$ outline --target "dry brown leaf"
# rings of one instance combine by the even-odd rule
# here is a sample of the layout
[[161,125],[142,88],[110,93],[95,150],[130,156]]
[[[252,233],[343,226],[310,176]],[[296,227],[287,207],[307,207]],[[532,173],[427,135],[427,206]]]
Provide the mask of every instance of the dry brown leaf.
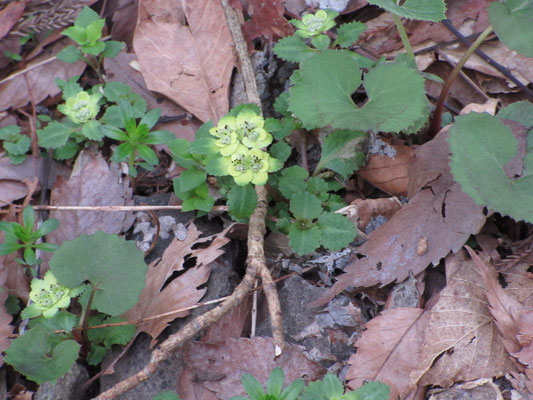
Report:
[[380,215],[384,216],[388,219],[391,219],[394,214],[402,207],[399,201],[395,198],[383,198],[371,199],[356,199],[351,202],[350,206],[355,206],[354,210],[349,210],[345,213],[352,222],[357,223],[360,229],[364,231],[366,227],[370,222],[372,218]]
[[[45,160],[41,157],[35,158],[31,157],[27,157],[23,163],[16,165],[11,164],[8,157],[0,157],[0,207],[11,203],[15,200],[25,197],[28,193],[28,186],[21,181],[27,179],[32,180],[36,178],[41,178],[41,171],[43,170]],[[48,179],[49,188],[51,188],[58,176],[68,177],[71,171],[66,167],[55,162],[51,162],[50,175]]]
[[248,0],[247,13],[251,16],[251,20],[246,21],[242,27],[243,33],[248,43],[249,49],[254,49],[252,41],[257,38],[262,37],[271,42],[280,38],[291,35],[294,31],[293,26],[284,17],[284,2],[276,0]]
[[[2,289],[0,293],[0,353],[3,353],[6,348],[10,346],[11,341],[8,337],[13,333],[14,327],[11,323],[13,316],[8,313],[4,305],[7,298],[10,292],[6,284],[7,276],[7,269],[3,267],[1,260],[0,261],[0,288]],[[3,356],[0,354],[0,367],[3,363]],[[22,270],[22,266],[18,267]]]
[[15,25],[22,15],[25,8],[25,2],[13,2],[4,7],[0,12],[0,39],[4,37],[14,25]]
[[[109,165],[97,150],[88,149],[81,152],[76,160],[70,178],[66,180],[60,177],[52,191],[51,198],[51,205],[82,206],[133,205],[132,190],[129,185],[129,178],[124,178],[116,164]],[[58,228],[47,236],[50,242],[60,244],[67,240],[72,240],[82,234],[90,235],[100,231],[111,234],[123,232],[129,228],[133,222],[133,214],[124,212],[67,211],[52,211],[49,217],[57,219],[60,223]]]
[[230,34],[220,2],[208,0],[197,0],[193,3],[189,2],[176,2],[172,0],[141,0],[139,6],[139,20],[134,37],[134,48],[141,66],[141,70],[148,88],[165,95],[190,112],[203,122],[210,120],[216,121],[228,111],[229,103],[229,92],[231,74],[236,63]]
[[[274,358],[274,346],[272,338],[256,337],[250,339],[246,338],[229,338],[222,344],[198,343],[189,343],[184,351],[185,355],[186,368],[198,383],[202,384],[206,388],[215,393],[218,399],[226,400],[233,396],[246,395],[240,381],[242,374],[248,373],[254,376],[265,387],[269,375],[273,368],[281,367],[284,372],[286,385],[296,379],[302,378],[313,381],[321,378],[325,371],[319,364],[307,359],[299,347],[287,344],[281,356]],[[180,395],[183,396],[180,385]]]
[[407,195],[408,175],[409,164],[414,154],[414,150],[410,147],[402,144],[390,144],[396,150],[396,154],[393,159],[387,155],[375,154],[370,156],[366,166],[358,170],[358,175],[376,187],[390,194],[397,196]]
[[[45,62],[53,57],[66,46],[68,40],[64,39],[59,41],[46,50],[32,61],[26,68],[26,75],[32,94],[33,101],[37,104],[49,96],[53,96],[61,92],[55,82],[56,77],[66,81],[71,77],[77,75],[81,75],[87,65],[82,61],[72,64],[65,63],[55,58],[49,62]],[[0,111],[10,108],[15,109],[21,108],[30,102],[30,98],[24,74],[21,74],[12,79],[0,84]],[[42,62],[43,64],[32,69],[32,66]]]
[[507,285],[504,289],[504,291],[517,300],[523,305],[525,309],[533,309],[533,276],[530,271],[531,265],[527,263],[520,263],[501,272],[502,275]]
[[487,287],[484,283],[483,274],[475,263],[467,257],[465,251],[457,254],[450,254],[446,259],[446,269],[447,285],[438,295],[437,301],[431,310],[429,322],[425,332],[424,343],[421,349],[421,357],[418,367],[411,375],[412,382],[418,381],[418,385],[434,385],[449,387],[459,381],[470,381],[481,378],[489,378],[515,371],[516,367],[508,356],[504,345],[504,341],[489,310]]
[[366,326],[367,329],[355,344],[358,352],[351,356],[348,362],[350,366],[346,374],[348,386],[354,389],[359,388],[366,380],[378,380],[389,385],[391,391],[390,398],[395,399],[399,396],[404,396],[413,388],[414,383],[410,382],[408,373],[418,366],[420,356],[419,352],[422,342],[424,328],[428,320],[428,314],[418,308],[396,308],[382,312],[379,316],[369,321]]
[[[416,193],[416,189],[428,186],[419,192],[387,222],[372,232],[366,242],[358,248],[352,262],[344,269],[345,273],[339,276],[335,285],[310,306],[317,306],[325,303],[349,286],[371,286],[379,284],[385,285],[395,281],[402,281],[408,277],[410,270],[415,276],[431,264],[436,264],[451,251],[458,252],[470,235],[478,232],[484,224],[485,218],[482,207],[475,204],[471,198],[462,192],[459,185],[454,183],[448,165],[448,154],[447,133],[445,129],[431,141],[417,148],[415,158],[410,168],[410,192]],[[417,249],[421,238],[427,238],[427,248],[424,254],[418,256]]]
[[[206,288],[198,289],[208,280],[213,262],[224,252],[220,248],[230,241],[225,236],[227,230],[216,236],[212,243],[207,248],[191,249],[194,245],[208,241],[211,237],[199,238],[200,234],[195,225],[191,224],[188,229],[187,236],[183,242],[175,238],[165,251],[161,259],[151,264],[146,277],[146,285],[141,294],[138,304],[122,316],[129,320],[136,320],[161,314],[191,306],[197,303],[205,294]],[[137,332],[146,332],[152,337],[151,348],[155,345],[157,336],[166,328],[167,324],[175,319],[188,316],[189,310],[138,324]],[[164,285],[174,272],[182,271],[184,267],[185,258],[196,259],[196,266],[187,270],[163,288]]]
[[[187,112],[170,100],[159,94],[151,91],[147,88],[144,80],[142,74],[132,67],[131,63],[137,59],[135,55],[121,51],[116,57],[106,60],[105,67],[109,81],[117,81],[129,85],[133,91],[141,95],[147,102],[147,107],[149,110],[159,108],[161,109],[161,116],[170,116],[168,117],[184,116]],[[195,118],[189,120],[185,117],[184,119],[157,125],[157,129],[163,129],[174,133],[177,138],[183,138],[193,142],[196,132],[201,125],[200,121]]]
[[202,342],[213,343],[218,342],[222,342],[228,337],[237,338],[243,336],[243,332],[250,314],[252,306],[252,296],[247,296],[240,304],[233,308],[228,312],[218,321],[208,327],[206,333],[202,338]]

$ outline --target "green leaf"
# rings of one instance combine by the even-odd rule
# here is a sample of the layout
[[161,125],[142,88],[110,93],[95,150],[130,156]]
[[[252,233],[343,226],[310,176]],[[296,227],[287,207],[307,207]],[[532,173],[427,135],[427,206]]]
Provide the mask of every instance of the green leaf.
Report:
[[334,251],[340,250],[348,246],[356,237],[356,231],[353,223],[348,218],[343,215],[334,213],[323,213],[318,219],[318,225],[322,231],[321,244],[329,250]]
[[292,196],[290,200],[290,211],[292,212],[296,219],[303,220],[311,220],[319,217],[322,212],[322,205],[320,200],[315,196],[307,192],[299,193]]
[[306,180],[308,176],[307,171],[301,167],[297,166],[293,166],[288,168],[287,168],[282,171],[282,176],[279,180],[278,186],[280,191],[286,199],[290,199],[293,195],[298,194],[305,191],[306,185],[305,179]]
[[290,88],[289,110],[297,116],[309,128],[325,127],[329,125],[336,126],[332,121],[350,119],[353,123],[353,114],[357,109],[350,96],[361,85],[361,74],[358,66],[354,59],[342,51],[327,50],[303,62],[298,74],[292,76],[293,87]]
[[312,45],[318,50],[322,51],[328,48],[331,42],[330,38],[326,35],[322,34],[320,35],[314,36],[311,40]]
[[69,45],[60,51],[56,56],[59,60],[64,62],[67,63],[74,63],[78,61],[82,58],[82,54],[78,48],[73,45]]
[[43,129],[37,130],[38,139],[38,143],[41,147],[54,149],[65,145],[70,135],[74,132],[72,128],[66,124],[54,121],[50,123]]
[[385,384],[380,382],[374,382],[370,381],[365,383],[358,389],[354,392],[358,394],[357,400],[389,400],[390,396],[390,391],[389,387]]
[[168,131],[162,130],[155,130],[157,131],[152,131],[148,133],[148,134],[142,141],[143,144],[148,144],[152,145],[157,144],[166,144],[176,139],[175,135],[172,133]]
[[31,141],[29,137],[24,135],[20,135],[15,142],[9,142],[5,141],[3,144],[4,149],[8,152],[10,156],[15,155],[23,155],[29,150]]
[[329,196],[328,192],[329,186],[325,180],[320,178],[315,177],[311,177],[307,183],[307,191],[321,200],[321,202],[325,202]]
[[75,21],[75,25],[84,28],[90,25],[91,23],[100,19],[100,16],[93,10],[87,6],[85,6],[78,15]]
[[55,160],[64,160],[72,158],[76,155],[79,150],[79,145],[75,142],[71,140],[69,140],[66,144],[54,150],[54,154],[53,155]]
[[85,29],[79,26],[71,26],[63,31],[62,34],[68,37],[78,44],[81,45],[87,41],[87,34]]
[[9,125],[0,129],[0,140],[12,140],[12,138],[17,137],[20,133],[20,129],[21,128],[16,125]]
[[302,229],[295,223],[290,226],[289,233],[289,244],[292,250],[300,256],[312,253],[315,249],[319,247],[320,243],[320,238],[321,232],[319,226],[314,226],[309,229]]
[[105,84],[104,89],[104,95],[109,101],[114,102],[118,102],[121,100],[126,100],[131,92],[131,88],[127,85],[117,81],[113,81]]
[[110,125],[100,125],[100,129],[101,133],[107,137],[119,141],[128,141],[129,137],[120,129],[114,126]]
[[104,357],[107,352],[107,350],[104,346],[96,345],[93,344],[89,353],[86,358],[88,364],[92,366],[96,366],[96,365],[100,364]]
[[33,208],[30,206],[28,206],[24,208],[23,213],[23,225],[29,232],[33,231],[33,229],[35,222],[35,214]]
[[501,119],[507,119],[515,121],[520,123],[529,129],[533,126],[533,103],[526,101],[518,101],[500,110],[497,116]]
[[228,175],[228,168],[230,164],[229,158],[224,158],[217,156],[207,162],[206,169],[207,173],[214,176],[221,176]]
[[300,63],[318,53],[318,51],[306,45],[302,39],[296,36],[288,36],[283,38],[278,41],[274,48],[274,53],[280,58],[286,61]]
[[[122,325],[118,326],[114,326],[102,328],[90,329],[88,331],[88,338],[92,344],[103,344],[106,349],[111,349],[112,345],[116,344],[123,345],[127,344],[133,337],[135,335],[136,329],[135,325]],[[102,315],[98,315],[89,317],[89,327],[105,324],[111,324],[127,321],[119,317],[106,317]]]
[[128,158],[129,158],[130,155],[134,148],[128,143],[121,143],[115,150],[111,158],[111,161],[118,163]]
[[519,52],[528,57],[533,57],[533,30],[531,29],[533,22],[533,0],[507,0],[503,2],[493,2],[489,5],[488,12],[490,22],[494,30],[502,42],[508,47]]
[[282,163],[286,163],[285,162],[289,157],[291,155],[292,151],[291,147],[286,143],[282,141],[279,141],[272,145],[269,150],[269,154],[273,157],[277,159]]
[[118,55],[118,54],[121,50],[123,46],[123,42],[115,41],[110,40],[105,42],[105,48],[101,55],[106,58],[113,58]]
[[215,145],[216,139],[212,137],[200,138],[196,138],[191,144],[188,151],[192,154],[206,155],[217,154],[219,153],[218,147]]
[[398,5],[396,1],[392,0],[369,0],[368,3],[379,6],[392,13],[405,18],[418,20],[438,22],[446,18],[445,11],[446,13],[446,5],[443,0],[407,0],[402,6]]
[[283,386],[284,381],[284,377],[283,370],[279,367],[275,367],[271,372],[268,379],[267,386],[267,393],[274,396],[278,397],[281,393]]
[[361,34],[366,30],[366,25],[363,23],[354,21],[354,22],[347,23],[340,25],[337,31],[337,38],[335,43],[341,47],[347,48],[354,44],[358,39]]
[[207,176],[205,172],[200,170],[196,168],[189,168],[181,173],[177,179],[179,182],[180,187],[182,191],[188,191],[193,189],[199,186],[200,184],[205,183]]
[[227,204],[229,213],[234,216],[240,219],[244,219],[249,218],[257,206],[258,202],[257,195],[252,185],[250,184],[244,186],[236,185],[232,187],[228,194]]
[[59,221],[55,219],[50,219],[45,221],[41,224],[41,225],[34,233],[34,235],[38,238],[39,238],[55,230],[59,225]]
[[56,346],[51,346],[50,341],[55,335],[53,331],[42,326],[37,326],[12,341],[10,347],[5,350],[6,355],[4,361],[26,376],[27,378],[40,384],[49,381],[53,381],[67,373],[70,369],[78,357],[81,346],[73,340],[64,340]]
[[212,210],[214,203],[214,199],[210,196],[208,196],[204,198],[194,198],[193,201],[194,208],[192,209],[196,209],[202,211],[208,212]]
[[93,300],[93,307],[99,311],[114,316],[122,314],[135,305],[144,286],[147,267],[144,261],[144,255],[132,241],[126,241],[118,236],[98,232],[93,235],[82,235],[71,241],[65,241],[55,253],[50,262],[51,269],[59,283],[70,288],[76,288],[87,280],[96,291]]
[[288,102],[289,98],[289,93],[287,92],[282,92],[276,99],[274,103],[274,110],[279,113],[286,117],[290,117],[291,114],[290,114],[288,110],[289,104]]
[[264,398],[265,394],[260,384],[255,377],[249,374],[242,374],[241,381],[243,386],[247,394],[254,400],[261,400]]
[[159,164],[159,160],[156,154],[151,148],[146,145],[142,144],[137,144],[136,148],[141,158],[150,164],[155,166],[155,165]]
[[188,152],[191,143],[185,139],[178,138],[171,141],[167,144],[172,156],[173,160],[179,165],[185,168],[191,167],[195,162],[191,157],[189,151]]
[[280,399],[283,400],[296,400],[297,398],[300,394],[305,385],[305,383],[302,379],[298,379],[294,381],[283,391],[283,392]]
[[179,396],[174,392],[172,391],[165,391],[157,394],[152,400],[180,400]]
[[150,130],[157,123],[160,117],[161,113],[161,109],[154,109],[149,111],[144,115],[139,123],[139,125],[145,124]]
[[[504,168],[518,153],[518,143],[510,129],[497,118],[485,113],[481,114],[471,113],[467,115],[457,117],[455,124],[451,126],[449,141],[451,153],[450,167],[455,180],[460,184],[463,191],[472,197],[477,204],[486,206],[502,214],[507,215],[516,220],[533,221],[533,149],[528,148],[524,160],[522,175],[516,179],[507,175]],[[527,141],[531,143],[530,136]]]
[[91,140],[97,141],[101,140],[104,136],[104,135],[100,128],[100,124],[98,121],[94,120],[90,120],[85,123],[84,124],[81,130],[82,135]]
[[17,243],[0,243],[0,255],[5,255],[10,254],[16,251],[22,247],[22,245]]
[[322,379],[323,385],[323,392],[328,398],[341,397],[344,393],[344,387],[342,383],[335,375],[331,373],[327,373],[323,380]]
[[322,153],[321,158],[316,168],[317,171],[327,168],[339,173],[341,176],[346,177],[354,172],[363,162],[361,151],[358,151],[361,143],[367,136],[364,132],[343,130],[339,130],[333,132],[326,137],[322,144]]
[[86,27],[87,38],[88,44],[93,45],[102,45],[97,47],[101,49],[98,53],[102,52],[105,48],[105,43],[97,42],[102,36],[102,30],[105,24],[105,19],[100,19],[92,22]]

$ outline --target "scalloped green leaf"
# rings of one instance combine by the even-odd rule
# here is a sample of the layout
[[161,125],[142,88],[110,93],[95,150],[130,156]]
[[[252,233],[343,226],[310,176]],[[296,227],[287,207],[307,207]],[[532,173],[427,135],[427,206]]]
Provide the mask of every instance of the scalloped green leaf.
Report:
[[345,48],[349,47],[355,43],[358,39],[361,34],[366,30],[366,25],[363,23],[355,21],[340,25],[337,31],[337,38],[335,44]]
[[68,372],[78,357],[81,346],[73,340],[65,340],[54,346],[57,337],[52,330],[41,325],[38,325],[12,341],[10,347],[5,350],[6,355],[4,359],[6,363],[10,364],[18,371],[25,375],[27,378],[40,384],[49,381],[54,381]]
[[329,126],[340,129],[355,129],[365,131],[402,132],[411,133],[411,128],[419,125],[418,122],[427,118],[428,102],[425,95],[424,80],[415,70],[404,63],[398,62],[379,64],[366,74],[364,84],[369,99],[363,107],[359,108],[354,104],[351,95],[361,84],[360,73],[356,61],[344,51],[327,50],[304,62],[292,79],[294,86],[290,89],[289,110],[304,123],[308,129]]
[[405,18],[419,20],[438,22],[446,18],[446,3],[442,0],[407,0],[403,5],[399,6],[395,0],[368,0],[370,4],[376,5],[392,13]]
[[125,240],[116,235],[112,235],[102,232],[98,232],[93,235],[82,235],[71,241],[65,241],[55,253],[50,262],[51,269],[59,283],[70,288],[74,288],[88,281],[96,291],[93,300],[93,308],[101,312],[114,316],[121,315],[137,303],[139,296],[145,285],[145,278],[147,267],[144,261],[144,255],[136,246],[134,242]]
[[236,185],[232,187],[228,194],[227,204],[229,213],[238,218],[249,218],[257,206],[258,202],[258,197],[252,185],[248,184],[249,185],[242,186]]
[[44,128],[40,130],[37,130],[38,139],[38,143],[41,147],[54,149],[62,146],[66,144],[69,137],[73,132],[72,128],[66,124],[53,121]]
[[390,391],[389,387],[385,384],[381,382],[377,381],[370,381],[365,383],[358,389],[353,393],[357,394],[356,400],[388,400],[390,397]]
[[318,51],[306,45],[302,39],[296,36],[290,36],[282,38],[278,41],[274,48],[274,53],[280,58],[286,61],[292,62],[299,63],[309,58],[318,53]]
[[346,177],[354,172],[361,165],[364,160],[364,156],[359,149],[361,142],[368,137],[366,133],[358,131],[339,130],[333,132],[326,137],[322,144],[322,151],[321,158],[316,168],[317,171],[326,168],[330,169],[340,174],[341,176]]
[[507,0],[502,3],[497,1],[491,3],[488,9],[489,20],[495,32],[503,43],[508,47],[519,52],[528,57],[533,57],[533,31],[531,28],[533,24],[533,0]]
[[320,240],[321,232],[319,226],[314,226],[309,229],[303,229],[299,228],[297,224],[292,224],[289,229],[289,244],[292,250],[299,255],[305,255],[310,253],[320,246]]
[[318,219],[318,225],[321,230],[321,245],[332,251],[337,251],[346,247],[353,241],[356,236],[356,231],[353,223],[346,217],[344,215],[332,213],[323,213]]
[[[532,160],[533,149],[529,148],[524,159],[524,166],[521,176],[515,179],[508,177],[504,168],[518,153],[518,143],[510,129],[499,118],[486,114],[471,113],[467,115],[457,117],[455,124],[449,130],[450,134],[449,141],[451,156],[450,168],[455,180],[460,184],[463,191],[472,197],[477,204],[486,206],[504,215],[508,215],[514,219],[533,222],[533,164]],[[531,133],[529,133],[528,142],[531,142]]]
[[509,105],[505,107],[500,110],[497,116],[501,119],[506,119],[513,120],[520,123],[529,129],[533,126],[533,103],[526,101],[519,101]]
[[311,220],[319,217],[322,211],[322,204],[320,200],[315,196],[307,192],[294,194],[290,201],[290,211],[292,212],[296,219],[303,220]]

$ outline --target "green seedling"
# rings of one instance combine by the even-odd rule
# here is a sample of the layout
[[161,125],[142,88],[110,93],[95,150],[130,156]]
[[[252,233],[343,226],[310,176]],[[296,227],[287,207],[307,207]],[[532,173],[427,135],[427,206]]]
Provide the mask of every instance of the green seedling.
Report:
[[76,42],[77,46],[69,45],[57,54],[57,58],[68,63],[74,63],[80,60],[84,61],[95,70],[102,80],[101,69],[101,64],[104,57],[113,58],[119,53],[123,46],[122,42],[102,40],[102,31],[105,24],[105,20],[100,18],[96,12],[86,6],[82,10],[78,15],[74,23],[74,25],[64,30],[63,34]]
[[249,397],[239,396],[235,396],[230,399],[231,400],[296,400],[305,385],[304,381],[300,379],[294,381],[283,390],[284,376],[282,369],[278,367],[273,369],[268,380],[266,393],[256,378],[249,374],[244,374],[241,379],[242,384]]
[[2,145],[12,164],[21,164],[26,158],[26,154],[30,148],[31,141],[29,137],[20,133],[20,128],[15,125],[10,125],[0,129],[0,138],[3,142]]
[[389,400],[390,393],[388,386],[380,382],[367,382],[355,391],[345,391],[342,383],[335,375],[328,373],[322,380],[311,382],[305,389],[303,393],[297,400]]
[[35,214],[32,206],[27,206],[23,212],[23,221],[22,225],[15,222],[8,222],[4,221],[0,222],[0,230],[4,232],[4,243],[0,243],[0,255],[5,255],[19,251],[22,251],[24,257],[16,259],[19,263],[30,266],[36,265],[41,262],[37,258],[35,250],[40,250],[48,252],[53,252],[59,247],[55,244],[45,243],[37,243],[41,238],[54,230],[58,227],[58,221],[54,219],[48,220],[43,222],[40,227],[34,230],[35,222]]
[[159,162],[157,155],[148,145],[162,144],[169,142],[176,138],[173,134],[167,131],[160,130],[154,131],[150,131],[156,124],[159,119],[161,110],[159,109],[152,110],[143,115],[139,122],[137,122],[136,114],[133,108],[129,102],[121,101],[118,107],[124,129],[120,129],[115,126],[109,125],[103,125],[103,131],[106,137],[122,142],[115,150],[111,158],[112,161],[117,163],[128,159],[129,173],[132,177],[137,177],[137,171],[136,166],[141,166],[148,170],[152,170]]

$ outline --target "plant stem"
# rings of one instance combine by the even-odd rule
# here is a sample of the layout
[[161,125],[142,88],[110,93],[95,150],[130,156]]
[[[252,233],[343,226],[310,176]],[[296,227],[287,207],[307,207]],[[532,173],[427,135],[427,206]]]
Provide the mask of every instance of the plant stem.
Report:
[[395,24],[406,52],[410,59],[414,61],[415,57],[413,49],[409,41],[407,33],[403,25],[400,17],[394,14],[392,14],[394,19]]
[[456,65],[448,77],[442,89],[434,112],[433,117],[428,133],[428,137],[431,138],[435,136],[440,129],[442,121],[442,114],[444,106],[444,103],[450,90],[451,86],[458,75],[462,68],[470,57],[490,34],[492,33],[492,26],[487,27],[471,45]]

